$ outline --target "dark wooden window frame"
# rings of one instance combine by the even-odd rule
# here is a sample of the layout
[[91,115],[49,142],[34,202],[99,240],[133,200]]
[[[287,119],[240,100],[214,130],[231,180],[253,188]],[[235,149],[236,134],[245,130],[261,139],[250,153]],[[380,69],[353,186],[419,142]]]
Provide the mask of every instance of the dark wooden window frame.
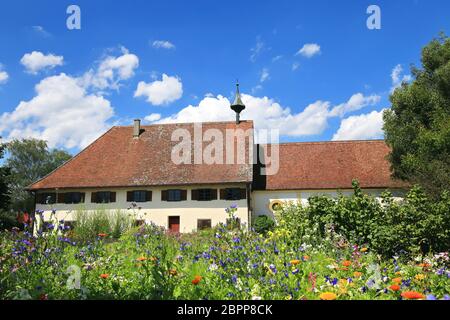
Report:
[[148,202],[152,201],[152,191],[144,190],[135,190],[131,191],[128,191],[127,194],[127,202],[134,202],[139,203]]
[[212,220],[210,219],[197,219],[197,230],[201,230],[210,229],[212,228]]

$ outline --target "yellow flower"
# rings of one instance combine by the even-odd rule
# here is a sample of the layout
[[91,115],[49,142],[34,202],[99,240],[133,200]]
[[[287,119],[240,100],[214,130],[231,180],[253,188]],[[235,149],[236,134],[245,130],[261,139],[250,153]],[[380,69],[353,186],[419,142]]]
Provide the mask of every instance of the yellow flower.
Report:
[[415,277],[415,279],[419,281],[424,280],[426,276],[423,274],[417,274]]
[[368,248],[365,247],[363,248],[359,251],[363,252],[363,253],[368,251]]
[[296,266],[294,265],[298,265],[300,262],[300,260],[292,260],[291,259],[290,264]]
[[337,299],[337,295],[331,292],[327,292],[323,293],[319,296],[321,300],[335,300]]
[[355,272],[353,273],[355,274],[353,274],[355,278],[358,278],[362,276],[362,273],[357,271]]

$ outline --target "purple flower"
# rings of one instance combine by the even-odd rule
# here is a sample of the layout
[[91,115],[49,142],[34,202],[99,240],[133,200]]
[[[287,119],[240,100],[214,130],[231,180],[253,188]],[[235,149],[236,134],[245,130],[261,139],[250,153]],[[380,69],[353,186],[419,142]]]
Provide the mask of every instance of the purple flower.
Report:
[[236,283],[237,281],[237,276],[235,275],[233,275],[231,279],[233,283]]
[[296,269],[292,271],[292,274],[295,275],[299,273],[299,269]]
[[429,300],[437,300],[436,296],[432,295],[434,294],[430,294],[426,296],[426,299]]
[[230,208],[233,209],[237,209],[238,207],[239,206],[235,203],[231,205]]
[[445,296],[444,294],[443,300],[448,300],[446,301],[450,300],[450,295],[446,294]]
[[276,266],[272,264],[269,266],[269,267],[272,272],[276,274],[277,272]]

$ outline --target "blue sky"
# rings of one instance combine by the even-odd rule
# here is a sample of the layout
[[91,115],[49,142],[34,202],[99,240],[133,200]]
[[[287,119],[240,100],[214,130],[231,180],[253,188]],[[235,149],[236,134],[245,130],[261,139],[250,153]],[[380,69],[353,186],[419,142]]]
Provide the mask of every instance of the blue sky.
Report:
[[[232,120],[233,116],[225,104],[232,98],[235,82],[238,77],[247,107],[242,117],[255,120],[257,128],[280,129],[283,141],[309,141],[383,138],[380,129],[381,111],[389,106],[389,92],[403,80],[409,81],[409,64],[420,64],[420,49],[441,31],[448,33],[450,29],[450,4],[447,0],[347,1],[110,1],[16,1],[0,4],[0,133],[6,140],[31,136],[48,140],[50,145],[77,152],[114,124],[130,124],[133,118],[147,118],[146,123]],[[71,3],[81,7],[81,30],[68,30],[66,26],[66,9]],[[381,9],[381,30],[369,30],[366,25],[367,7],[376,3]]]

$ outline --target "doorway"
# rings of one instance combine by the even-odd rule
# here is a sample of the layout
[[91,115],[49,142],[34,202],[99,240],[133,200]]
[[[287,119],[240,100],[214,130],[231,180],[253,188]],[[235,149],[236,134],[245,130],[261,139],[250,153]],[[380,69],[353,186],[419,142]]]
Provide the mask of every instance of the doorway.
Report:
[[168,226],[169,224],[169,231],[173,233],[179,233],[180,231],[180,217],[178,216],[173,216],[169,217]]

